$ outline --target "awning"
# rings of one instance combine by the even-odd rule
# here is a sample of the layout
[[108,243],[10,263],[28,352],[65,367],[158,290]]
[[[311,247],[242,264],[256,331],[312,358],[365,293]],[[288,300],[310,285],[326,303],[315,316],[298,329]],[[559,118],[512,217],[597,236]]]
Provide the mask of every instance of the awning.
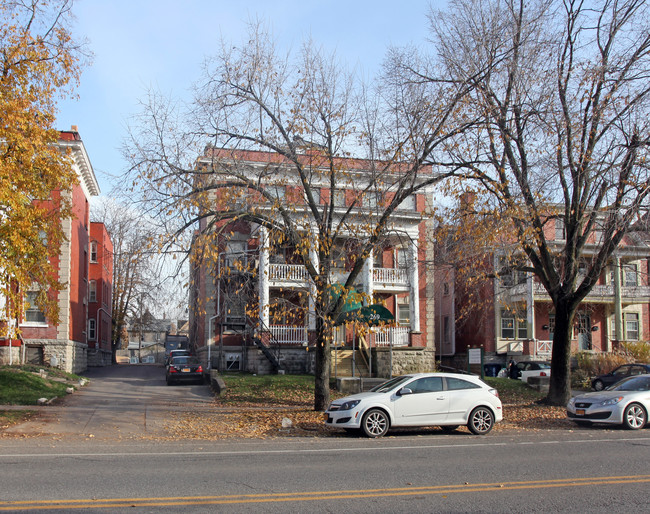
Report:
[[384,306],[380,304],[374,304],[369,306],[356,309],[344,312],[338,317],[335,325],[340,325],[346,323],[358,322],[369,326],[373,326],[391,323],[394,321],[394,315]]

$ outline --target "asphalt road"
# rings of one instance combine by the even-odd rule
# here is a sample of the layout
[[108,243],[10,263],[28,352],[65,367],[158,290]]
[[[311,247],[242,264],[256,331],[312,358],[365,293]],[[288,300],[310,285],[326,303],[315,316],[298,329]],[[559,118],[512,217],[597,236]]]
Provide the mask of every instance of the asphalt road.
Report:
[[[620,429],[592,428],[533,432],[493,433],[483,437],[459,431],[455,434],[430,433],[426,435],[398,434],[377,440],[353,437],[168,442],[94,437],[63,437],[56,435],[25,439],[0,438],[0,465],[5,471],[0,479],[0,511],[68,512],[79,510],[87,512],[393,512],[623,512],[648,511],[650,475],[650,429],[632,432]],[[124,407],[136,412],[149,412],[150,419],[163,414],[165,401],[193,401],[199,410],[209,397],[206,386],[165,387],[163,380],[107,377],[121,397],[112,399],[104,389],[99,410],[119,415]],[[92,429],[115,429],[110,423],[93,424],[94,413],[89,422]],[[143,420],[134,423],[117,422],[125,430],[146,425]],[[64,416],[66,427],[72,418]]]

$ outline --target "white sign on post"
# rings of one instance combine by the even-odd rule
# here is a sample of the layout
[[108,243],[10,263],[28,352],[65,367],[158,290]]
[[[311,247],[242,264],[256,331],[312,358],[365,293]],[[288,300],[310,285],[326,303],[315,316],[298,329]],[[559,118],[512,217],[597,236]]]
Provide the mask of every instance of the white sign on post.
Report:
[[482,349],[479,348],[475,349],[468,349],[468,354],[469,364],[481,364],[481,350]]

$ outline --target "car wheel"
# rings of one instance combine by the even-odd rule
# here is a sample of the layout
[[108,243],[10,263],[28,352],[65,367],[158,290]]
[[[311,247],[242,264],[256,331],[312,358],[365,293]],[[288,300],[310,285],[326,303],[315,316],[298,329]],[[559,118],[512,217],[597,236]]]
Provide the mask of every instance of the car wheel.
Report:
[[456,430],[459,426],[460,425],[444,425],[440,427],[444,433],[450,433]]
[[623,416],[623,425],[628,429],[634,430],[641,429],[645,424],[647,419],[647,415],[645,410],[640,404],[636,403],[632,403],[626,407]]
[[467,426],[472,433],[478,435],[484,435],[491,431],[494,424],[494,416],[491,410],[485,407],[476,407],[470,414]]
[[381,437],[387,433],[389,426],[389,419],[386,413],[379,409],[372,409],[364,414],[361,425],[366,436],[373,438]]
[[595,380],[593,384],[593,389],[596,391],[600,391],[604,389],[604,385],[602,381],[600,380]]

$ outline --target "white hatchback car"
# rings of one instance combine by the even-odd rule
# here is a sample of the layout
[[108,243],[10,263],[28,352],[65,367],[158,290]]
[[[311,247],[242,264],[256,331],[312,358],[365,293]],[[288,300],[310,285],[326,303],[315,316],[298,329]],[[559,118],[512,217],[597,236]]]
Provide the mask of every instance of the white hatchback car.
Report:
[[369,437],[381,437],[392,427],[440,426],[449,432],[461,425],[467,425],[471,432],[478,435],[488,434],[495,423],[502,420],[502,406],[497,390],[490,387],[476,376],[450,373],[421,373],[401,376],[391,379],[369,391],[338,399],[332,402],[325,414],[326,425],[351,431],[361,430]]

